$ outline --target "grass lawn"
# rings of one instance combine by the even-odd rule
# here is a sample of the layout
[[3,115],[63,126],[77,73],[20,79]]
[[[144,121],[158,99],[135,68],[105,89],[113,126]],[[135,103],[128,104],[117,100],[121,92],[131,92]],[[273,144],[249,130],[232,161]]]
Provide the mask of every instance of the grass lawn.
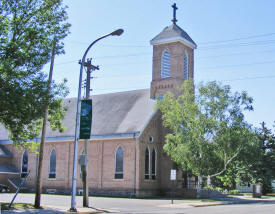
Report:
[[[22,210],[31,209],[35,209],[33,204],[21,203],[13,203],[13,205],[11,207],[12,210]],[[1,210],[9,210],[8,205],[9,207],[9,203],[1,203]]]
[[[260,198],[265,199],[275,199],[275,193],[269,193],[265,195],[261,195],[263,196]],[[253,198],[252,193],[242,193],[243,195],[249,198],[252,198],[252,196]]]

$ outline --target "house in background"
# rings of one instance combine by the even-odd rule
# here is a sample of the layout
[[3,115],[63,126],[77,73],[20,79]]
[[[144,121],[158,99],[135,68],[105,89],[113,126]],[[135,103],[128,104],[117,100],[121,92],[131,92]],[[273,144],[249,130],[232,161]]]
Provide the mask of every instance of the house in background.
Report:
[[[185,80],[194,77],[194,51],[196,44],[186,32],[177,25],[175,16],[171,24],[150,41],[153,48],[153,65],[151,87],[147,89],[129,91],[91,96],[93,103],[93,113],[91,137],[88,143],[88,171],[87,180],[90,194],[105,195],[135,195],[139,197],[166,194],[175,185],[179,193],[189,197],[196,194],[195,179],[186,172],[178,170],[176,183],[170,180],[170,170],[174,168],[174,164],[163,150],[167,131],[162,124],[161,113],[155,108],[156,98],[161,98],[165,93],[170,92],[179,95],[178,89]],[[63,123],[68,129],[63,133],[53,132],[48,128],[47,132],[42,173],[43,192],[55,192],[70,193],[72,184],[72,174],[74,142],[75,121],[77,98],[64,99],[63,104],[69,108]],[[35,185],[38,159],[36,154],[26,151],[21,151],[14,147],[8,137],[8,133],[1,125],[0,130],[0,182],[8,185],[12,188],[17,187],[21,177],[25,177],[27,172],[31,171],[25,183],[29,191],[34,191]],[[82,186],[80,166],[77,168],[77,189],[81,192]],[[78,157],[82,154],[84,143],[80,139],[79,144]]]

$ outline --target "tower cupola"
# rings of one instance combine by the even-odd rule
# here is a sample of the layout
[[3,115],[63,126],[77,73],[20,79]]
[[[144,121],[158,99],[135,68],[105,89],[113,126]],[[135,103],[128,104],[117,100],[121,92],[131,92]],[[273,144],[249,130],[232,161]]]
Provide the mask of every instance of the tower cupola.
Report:
[[175,3],[172,6],[173,10],[173,14],[172,25],[163,29],[163,31],[153,38],[150,42],[153,47],[153,64],[152,79],[150,93],[151,98],[155,99],[155,98],[164,96],[165,93],[170,92],[174,93],[175,95],[179,95],[179,88],[182,84],[185,79],[194,78],[194,50],[197,46],[196,44],[186,32],[177,25],[176,12],[177,8]]

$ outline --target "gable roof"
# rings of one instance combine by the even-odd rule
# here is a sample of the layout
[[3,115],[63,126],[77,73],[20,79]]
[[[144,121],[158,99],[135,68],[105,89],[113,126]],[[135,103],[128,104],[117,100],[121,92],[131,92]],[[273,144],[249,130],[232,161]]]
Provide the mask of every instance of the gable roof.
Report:
[[1,145],[0,146],[0,157],[12,157],[12,154],[5,146]]
[[151,40],[150,42],[152,45],[170,42],[175,41],[179,41],[192,48],[194,49],[198,46],[196,44],[186,32],[177,25],[173,23],[173,24],[168,27],[165,27],[161,33],[160,33]]
[[20,173],[18,169],[14,166],[9,164],[4,164],[0,163],[0,174],[4,173],[5,174],[18,174]]
[[[104,94],[91,96],[93,104],[92,128],[91,135],[93,136],[111,136],[125,134],[132,134],[141,132],[154,113],[155,100],[150,99],[150,89],[142,89],[140,90],[136,90],[123,92]],[[57,140],[62,138],[65,139],[70,139],[67,137],[73,137],[75,133],[75,123],[77,102],[77,98],[68,98],[63,101],[63,105],[68,108],[63,123],[67,128],[63,133],[56,131],[52,131],[49,127],[47,128],[46,137]],[[0,136],[0,140],[7,140],[9,136]],[[4,131],[0,131],[0,133],[5,133]]]

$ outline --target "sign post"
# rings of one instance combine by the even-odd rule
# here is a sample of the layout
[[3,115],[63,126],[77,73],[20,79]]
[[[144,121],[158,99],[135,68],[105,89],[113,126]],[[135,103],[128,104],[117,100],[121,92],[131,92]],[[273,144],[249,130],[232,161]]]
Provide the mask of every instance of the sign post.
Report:
[[[176,170],[175,169],[171,169],[170,175],[170,179],[171,181],[175,181],[176,179]],[[171,204],[173,204],[174,192],[174,184],[172,184],[171,195]]]

